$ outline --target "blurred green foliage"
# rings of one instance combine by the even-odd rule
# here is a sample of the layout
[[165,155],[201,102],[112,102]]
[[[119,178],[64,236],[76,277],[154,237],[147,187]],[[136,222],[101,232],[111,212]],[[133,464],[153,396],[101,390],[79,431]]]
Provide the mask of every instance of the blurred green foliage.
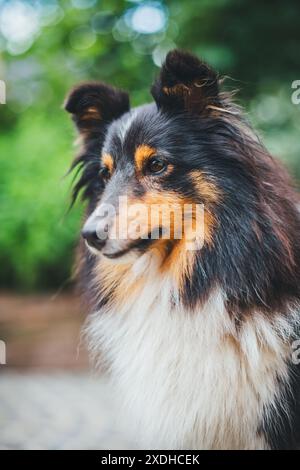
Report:
[[9,288],[26,289],[58,288],[69,278],[74,249],[78,235],[82,210],[79,204],[68,213],[71,178],[62,178],[68,169],[73,153],[72,142],[75,134],[68,116],[61,110],[64,97],[73,84],[86,79],[100,79],[130,91],[132,106],[150,100],[149,87],[167,51],[176,46],[189,49],[201,56],[223,74],[232,77],[227,81],[229,88],[240,88],[239,100],[245,105],[249,118],[260,131],[268,148],[286,162],[296,177],[300,178],[300,107],[291,103],[291,83],[300,78],[300,55],[299,0],[263,2],[256,0],[175,0],[163,1],[81,0],[0,0],[0,78],[5,81],[7,88],[7,105],[0,105],[0,266],[0,286]]

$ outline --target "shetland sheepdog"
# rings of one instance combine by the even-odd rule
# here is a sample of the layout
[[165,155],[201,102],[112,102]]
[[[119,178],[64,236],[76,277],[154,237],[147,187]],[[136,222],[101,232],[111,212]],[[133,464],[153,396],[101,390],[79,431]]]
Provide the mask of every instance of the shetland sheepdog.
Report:
[[[213,69],[193,55],[179,50],[170,51],[151,90],[155,102],[131,109],[127,93],[100,82],[88,82],[75,87],[66,99],[65,108],[72,116],[80,135],[81,149],[72,166],[80,171],[74,189],[74,200],[79,193],[88,201],[77,263],[82,291],[91,305],[87,331],[91,353],[96,361],[106,357],[113,389],[120,402],[120,409],[137,448],[184,449],[295,449],[300,443],[300,384],[297,347],[299,334],[300,286],[300,230],[299,199],[286,171],[268,152],[242,116],[229,93],[220,90],[222,81]],[[149,224],[144,210],[126,211],[119,201],[125,197],[129,206],[156,207],[156,224]],[[177,236],[185,205],[202,208],[197,222],[194,209],[190,209],[181,237]],[[121,220],[132,226],[124,235],[114,230]],[[176,208],[166,224],[162,206]],[[196,221],[201,240],[189,236]]]

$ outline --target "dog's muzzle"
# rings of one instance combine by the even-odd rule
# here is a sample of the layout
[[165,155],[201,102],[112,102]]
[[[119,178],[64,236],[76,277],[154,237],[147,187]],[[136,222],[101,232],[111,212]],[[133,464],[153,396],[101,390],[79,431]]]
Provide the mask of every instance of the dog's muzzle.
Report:
[[84,227],[81,233],[83,238],[84,238],[89,246],[98,250],[102,250],[106,243],[106,239],[103,239],[99,238],[97,231],[95,229],[87,227]]

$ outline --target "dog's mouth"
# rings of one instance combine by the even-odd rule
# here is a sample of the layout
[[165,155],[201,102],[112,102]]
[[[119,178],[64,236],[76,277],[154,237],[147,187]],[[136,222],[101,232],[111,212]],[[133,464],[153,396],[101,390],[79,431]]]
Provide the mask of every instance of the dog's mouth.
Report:
[[110,252],[101,251],[102,255],[109,259],[117,259],[122,257],[132,252],[134,252],[138,254],[143,254],[146,250],[146,249],[150,247],[154,241],[155,240],[149,239],[138,239],[131,243],[130,244],[130,245],[125,248],[121,250]]
[[106,257],[106,258],[113,259],[121,258],[123,256],[131,252],[131,249],[129,248],[123,250],[111,253],[108,253],[102,252],[102,255]]

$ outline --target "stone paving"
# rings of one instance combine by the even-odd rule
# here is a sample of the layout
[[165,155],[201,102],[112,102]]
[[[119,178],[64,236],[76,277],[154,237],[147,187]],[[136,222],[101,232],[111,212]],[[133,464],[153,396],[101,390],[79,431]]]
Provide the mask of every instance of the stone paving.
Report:
[[94,377],[87,373],[70,373],[60,372],[48,374],[7,372],[0,365],[0,449],[127,449],[131,446],[117,430],[117,421],[106,388],[104,379]]

